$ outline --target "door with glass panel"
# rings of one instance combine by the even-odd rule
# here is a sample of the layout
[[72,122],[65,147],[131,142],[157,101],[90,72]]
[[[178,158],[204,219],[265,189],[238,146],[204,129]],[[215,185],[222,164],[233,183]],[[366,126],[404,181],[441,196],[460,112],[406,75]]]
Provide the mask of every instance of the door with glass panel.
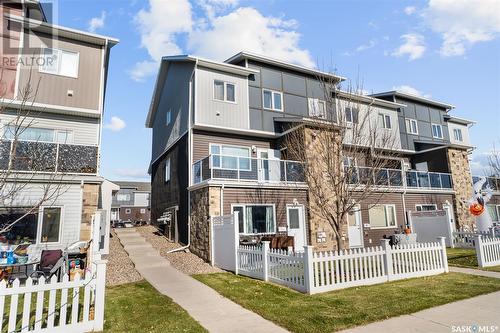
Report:
[[295,251],[301,251],[306,244],[305,224],[304,209],[302,205],[297,206],[287,206],[287,214],[288,232],[288,236],[294,237],[294,247]]
[[279,150],[267,149],[257,148],[258,163],[258,167],[259,181],[263,182],[276,181],[274,182],[280,181],[281,172],[280,171],[280,154]]
[[347,219],[348,221],[348,228],[349,246],[350,248],[355,247],[363,247],[363,238],[361,220],[361,212],[359,207],[355,207],[352,211],[348,213]]

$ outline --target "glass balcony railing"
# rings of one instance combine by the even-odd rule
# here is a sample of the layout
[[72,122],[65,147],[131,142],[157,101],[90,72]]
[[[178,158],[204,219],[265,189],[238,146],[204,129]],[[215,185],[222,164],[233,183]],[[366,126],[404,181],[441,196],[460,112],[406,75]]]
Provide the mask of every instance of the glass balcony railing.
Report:
[[279,183],[283,182],[298,183],[305,181],[303,166],[301,162],[275,159],[264,159],[225,155],[210,155],[194,163],[192,167],[193,179],[194,184],[209,180],[223,180],[247,182]]
[[[488,185],[493,191],[500,191],[500,178],[494,177],[486,177],[486,182],[483,186],[483,190],[487,189]],[[481,176],[472,176],[473,184],[480,180]]]
[[452,178],[451,174],[445,173],[431,172],[415,171],[411,170],[406,172],[406,181],[407,187],[412,188],[419,188],[442,189],[452,189]]
[[40,142],[24,141],[7,141],[5,140],[0,142],[0,169],[23,172],[73,173],[80,174],[97,174],[98,152],[98,148],[94,146]]

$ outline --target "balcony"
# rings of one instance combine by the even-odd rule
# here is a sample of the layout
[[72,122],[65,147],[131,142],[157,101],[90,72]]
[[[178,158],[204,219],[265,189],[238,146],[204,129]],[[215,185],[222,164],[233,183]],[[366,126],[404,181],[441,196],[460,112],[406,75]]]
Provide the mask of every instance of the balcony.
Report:
[[[484,190],[489,186],[492,190],[496,192],[500,192],[500,178],[492,177],[486,177],[486,182],[483,186],[483,190]],[[481,176],[472,176],[473,182],[474,183],[475,183],[480,180]]]
[[[97,174],[98,152],[98,147],[81,145],[42,142],[24,141],[11,141],[5,140],[0,142],[0,169],[4,170],[9,169],[13,171],[26,172],[57,173],[80,174]],[[10,153],[13,149],[15,144],[15,154],[11,155]]]
[[192,167],[193,183],[196,184],[210,180],[219,180],[241,182],[276,183],[300,183],[305,182],[303,166],[301,162],[276,159],[265,159],[213,154],[195,162]]
[[371,185],[389,187],[402,187],[418,189],[448,190],[452,190],[452,178],[451,174],[434,172],[429,172],[410,170],[404,172],[398,169],[380,169],[374,170],[368,167],[352,167],[350,171],[346,169],[346,173],[350,175],[350,183],[353,185]]

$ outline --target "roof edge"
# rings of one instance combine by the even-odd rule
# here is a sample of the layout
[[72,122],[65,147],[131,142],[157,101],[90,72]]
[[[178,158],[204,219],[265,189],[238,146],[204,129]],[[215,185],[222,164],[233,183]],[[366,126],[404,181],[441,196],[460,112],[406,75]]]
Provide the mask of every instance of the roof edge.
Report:
[[410,94],[406,93],[396,90],[391,90],[393,91],[389,91],[378,93],[368,95],[372,97],[389,96],[399,96],[401,97],[415,100],[438,106],[443,107],[449,110],[455,108],[455,106],[453,105],[438,101],[424,97]]

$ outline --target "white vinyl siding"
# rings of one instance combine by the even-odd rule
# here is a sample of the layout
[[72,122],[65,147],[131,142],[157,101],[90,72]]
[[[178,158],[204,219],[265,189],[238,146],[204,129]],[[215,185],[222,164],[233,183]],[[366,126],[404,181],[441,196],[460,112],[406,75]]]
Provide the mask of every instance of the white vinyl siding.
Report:
[[43,59],[39,68],[39,71],[45,73],[59,75],[76,78],[78,77],[79,61],[79,53],[65,50],[54,49],[48,48],[44,48],[41,53]]
[[283,111],[283,96],[281,92],[274,91],[266,89],[263,89],[263,105],[264,109],[268,109],[276,111]]
[[443,133],[442,126],[438,124],[432,124],[432,132],[433,138],[443,139]]
[[378,228],[395,228],[397,223],[395,205],[375,205],[369,208],[369,217],[370,227],[375,229]]
[[407,133],[411,134],[418,135],[418,122],[414,119],[406,118],[405,120],[405,124]]

